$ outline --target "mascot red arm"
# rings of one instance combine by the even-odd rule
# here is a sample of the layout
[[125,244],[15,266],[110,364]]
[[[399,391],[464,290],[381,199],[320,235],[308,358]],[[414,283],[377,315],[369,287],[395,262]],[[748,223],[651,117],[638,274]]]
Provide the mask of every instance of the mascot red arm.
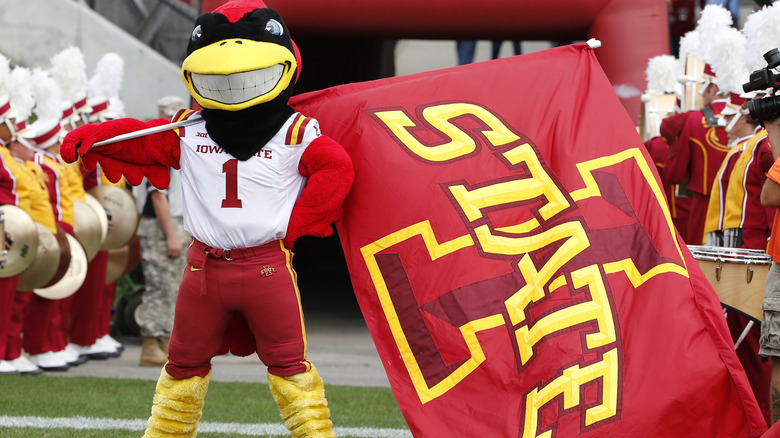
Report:
[[338,142],[320,133],[318,121],[298,113],[287,104],[300,71],[300,56],[280,15],[259,0],[231,0],[210,13],[203,14],[196,20],[182,68],[182,78],[194,100],[203,108],[199,113],[186,110],[173,118],[193,123],[149,135],[93,147],[94,143],[168,122],[161,120],[120,119],[77,128],[68,134],[61,147],[62,158],[72,163],[80,157],[88,168],[99,163],[111,181],[124,177],[133,185],[145,177],[159,189],[169,185],[169,168],[181,168],[185,229],[193,238],[177,299],[167,363],[161,372],[145,437],[186,436],[195,435],[211,373],[211,360],[228,346],[235,355],[246,355],[256,350],[266,367],[270,390],[293,437],[334,437],[321,378],[306,357],[306,341],[300,302],[288,248],[302,235],[325,236],[332,234],[330,223],[339,218],[342,204],[352,184],[354,174],[350,157]]

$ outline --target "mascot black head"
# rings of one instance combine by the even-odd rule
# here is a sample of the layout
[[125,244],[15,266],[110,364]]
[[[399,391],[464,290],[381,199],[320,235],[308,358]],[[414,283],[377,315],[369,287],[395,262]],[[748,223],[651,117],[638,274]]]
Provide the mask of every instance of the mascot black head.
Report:
[[187,56],[182,65],[182,77],[191,95],[202,108],[208,132],[220,147],[240,160],[245,160],[257,153],[275,134],[294,111],[288,103],[300,71],[300,55],[280,15],[259,0],[232,0],[209,13],[203,14],[196,21],[187,50]]

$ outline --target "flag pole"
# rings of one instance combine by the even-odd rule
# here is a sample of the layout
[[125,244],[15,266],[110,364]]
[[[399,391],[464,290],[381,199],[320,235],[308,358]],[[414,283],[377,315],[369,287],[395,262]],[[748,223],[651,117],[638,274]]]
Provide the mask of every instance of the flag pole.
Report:
[[118,142],[132,139],[169,130],[176,128],[190,125],[198,122],[202,120],[202,116],[196,115],[185,120],[179,121],[131,132],[123,134],[95,143],[90,147],[98,147]]

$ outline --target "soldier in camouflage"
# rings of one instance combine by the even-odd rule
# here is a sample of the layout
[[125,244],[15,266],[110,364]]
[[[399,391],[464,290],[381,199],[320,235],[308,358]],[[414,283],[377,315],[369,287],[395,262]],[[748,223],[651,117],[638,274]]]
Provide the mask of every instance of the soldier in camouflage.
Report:
[[[137,234],[140,238],[141,252],[141,261],[145,283],[138,320],[143,341],[143,346],[140,359],[140,366],[163,366],[167,360],[167,349],[173,324],[174,309],[178,289],[186,262],[186,249],[191,240],[184,230],[182,219],[181,180],[178,170],[171,169],[171,181],[167,190],[159,190],[146,181],[134,189],[141,215]],[[161,117],[171,118],[179,109],[184,108],[184,101],[176,97],[164,97],[158,103]]]

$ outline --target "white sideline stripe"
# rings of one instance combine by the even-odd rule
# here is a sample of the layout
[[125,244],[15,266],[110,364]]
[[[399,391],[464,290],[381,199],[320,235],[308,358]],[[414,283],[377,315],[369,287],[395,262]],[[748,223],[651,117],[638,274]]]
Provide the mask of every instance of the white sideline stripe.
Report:
[[[26,427],[51,429],[56,428],[102,430],[122,430],[145,431],[148,421],[139,419],[123,420],[102,418],[76,417],[56,417],[20,416],[0,416],[0,427]],[[282,425],[278,424],[251,424],[208,422],[201,422],[198,428],[199,432],[221,433],[250,436],[286,435],[290,432]],[[334,428],[338,435],[343,436],[347,435],[362,438],[413,438],[409,430],[395,429],[337,427]]]

